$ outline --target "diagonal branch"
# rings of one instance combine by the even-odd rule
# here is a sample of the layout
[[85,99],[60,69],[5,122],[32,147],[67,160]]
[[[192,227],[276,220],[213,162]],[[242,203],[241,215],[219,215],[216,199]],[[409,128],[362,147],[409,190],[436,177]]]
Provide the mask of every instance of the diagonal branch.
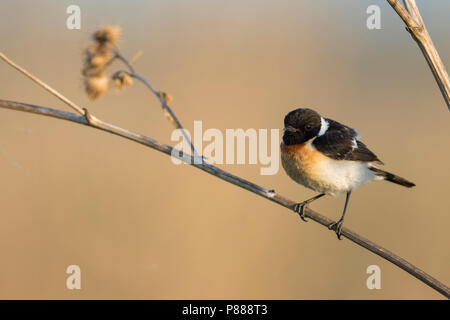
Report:
[[406,26],[406,30],[411,34],[412,38],[416,41],[424,56],[431,70],[440,89],[444,99],[450,111],[450,79],[445,67],[437,51],[427,30],[418,8],[416,4],[415,0],[404,0],[406,8],[397,0],[387,0],[404,22]]
[[[272,190],[261,187],[251,182],[231,174],[210,164],[205,161],[199,164],[195,163],[193,157],[158,141],[140,134],[124,129],[102,121],[96,118],[92,120],[90,114],[86,111],[86,116],[81,116],[71,113],[48,108],[29,104],[4,100],[0,100],[0,108],[4,108],[32,113],[52,117],[77,123],[108,132],[144,145],[158,151],[175,157],[193,166],[230,183],[247,190],[288,209],[293,210],[296,202],[286,198]],[[374,253],[399,267],[410,274],[448,298],[450,298],[450,290],[447,286],[399,256],[349,229],[345,227],[342,230],[342,235],[358,245]],[[305,216],[327,228],[334,221],[315,211],[305,207]]]

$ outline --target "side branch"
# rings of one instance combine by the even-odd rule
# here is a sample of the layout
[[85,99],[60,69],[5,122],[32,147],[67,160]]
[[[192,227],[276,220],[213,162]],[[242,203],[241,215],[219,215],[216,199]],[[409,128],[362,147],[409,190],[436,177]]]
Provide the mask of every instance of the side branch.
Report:
[[406,26],[406,29],[417,43],[423,54],[431,70],[440,89],[444,99],[449,109],[450,109],[450,79],[445,67],[437,51],[427,30],[418,8],[416,4],[415,0],[404,0],[406,8],[397,0],[387,0],[404,22]]
[[11,66],[35,82],[49,92],[71,107],[75,110],[80,114],[84,114],[83,109],[54,89],[29,72],[17,64],[7,57],[1,52],[0,53],[0,58],[10,65]]
[[[99,129],[136,142],[166,154],[171,155],[193,166],[219,178],[249,191],[286,208],[292,210],[297,203],[278,194],[273,190],[266,189],[244,179],[238,177],[205,162],[198,164],[194,163],[194,157],[151,138],[113,125],[102,121],[97,118],[90,116],[88,112],[82,116],[71,113],[34,105],[4,100],[0,100],[0,107],[19,111],[23,111],[69,121]],[[345,227],[341,230],[343,236],[360,246],[391,262],[448,298],[450,298],[450,290],[447,286],[399,256]],[[334,221],[317,212],[306,207],[305,215],[312,220],[324,226],[328,231],[328,226]]]
[[192,142],[178,119],[175,114],[169,106],[167,102],[167,98],[160,92],[154,89],[150,83],[144,78],[137,73],[134,68],[128,60],[122,56],[116,47],[115,54],[115,58],[116,58],[123,62],[129,71],[129,75],[143,83],[159,100],[163,109],[167,112],[171,120],[176,128],[180,129],[184,137],[189,144],[192,152],[197,158],[199,156],[195,149],[195,148]]

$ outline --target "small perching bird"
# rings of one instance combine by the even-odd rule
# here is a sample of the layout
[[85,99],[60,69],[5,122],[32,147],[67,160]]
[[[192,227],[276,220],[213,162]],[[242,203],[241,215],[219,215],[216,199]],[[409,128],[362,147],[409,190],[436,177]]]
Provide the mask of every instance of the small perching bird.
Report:
[[350,196],[353,190],[372,180],[386,180],[409,188],[416,185],[405,179],[376,167],[375,164],[383,164],[374,153],[369,150],[365,144],[358,140],[360,136],[355,130],[336,121],[322,117],[315,111],[307,108],[301,108],[289,112],[284,119],[284,132],[281,144],[282,165],[288,176],[298,183],[320,193],[314,197],[297,204],[294,209],[305,222],[304,208],[313,201],[325,195],[338,196],[346,193],[346,200],[341,218],[335,223],[331,224],[329,228],[334,230],[340,240],[341,231]]

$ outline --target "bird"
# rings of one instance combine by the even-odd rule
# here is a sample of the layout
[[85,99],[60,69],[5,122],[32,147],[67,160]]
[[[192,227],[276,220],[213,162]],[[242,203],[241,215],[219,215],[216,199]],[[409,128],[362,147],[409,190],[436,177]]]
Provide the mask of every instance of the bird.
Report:
[[328,118],[322,117],[317,111],[307,108],[298,108],[288,113],[284,119],[284,130],[280,146],[282,166],[289,177],[297,183],[315,191],[319,194],[302,202],[295,204],[293,208],[305,222],[305,208],[312,202],[326,195],[337,197],[345,194],[346,196],[344,208],[340,219],[328,226],[329,230],[334,230],[338,238],[341,239],[341,232],[350,197],[353,191],[359,187],[371,181],[378,180],[385,180],[409,188],[414,187],[414,183],[392,173],[381,169],[376,166],[384,163],[360,140],[361,136],[355,129]]

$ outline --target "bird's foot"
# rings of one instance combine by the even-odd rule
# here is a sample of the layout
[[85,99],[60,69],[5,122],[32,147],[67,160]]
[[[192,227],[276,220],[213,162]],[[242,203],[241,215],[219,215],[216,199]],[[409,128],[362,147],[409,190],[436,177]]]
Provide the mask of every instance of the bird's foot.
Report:
[[307,207],[308,201],[306,201],[299,203],[295,204],[294,208],[294,212],[298,213],[300,217],[303,221],[307,222],[308,220],[305,219],[305,208]]
[[328,226],[328,229],[333,230],[334,230],[336,234],[338,239],[341,240],[341,232],[343,224],[343,220],[338,220],[337,222],[333,223]]

